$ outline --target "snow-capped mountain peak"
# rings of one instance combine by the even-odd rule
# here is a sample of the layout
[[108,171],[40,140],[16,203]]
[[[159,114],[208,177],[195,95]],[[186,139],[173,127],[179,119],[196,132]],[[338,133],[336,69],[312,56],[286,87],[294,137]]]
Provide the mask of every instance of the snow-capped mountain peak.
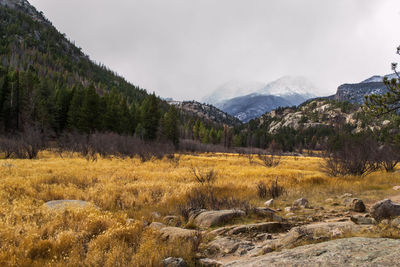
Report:
[[309,80],[304,77],[298,76],[285,76],[270,83],[262,89],[257,92],[260,94],[267,95],[286,96],[297,95],[312,96],[316,96],[318,93],[318,89]]

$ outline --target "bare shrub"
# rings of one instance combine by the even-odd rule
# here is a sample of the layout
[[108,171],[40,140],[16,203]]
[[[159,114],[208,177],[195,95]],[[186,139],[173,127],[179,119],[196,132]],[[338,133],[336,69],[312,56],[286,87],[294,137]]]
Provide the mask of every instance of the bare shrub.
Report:
[[192,166],[190,169],[191,172],[193,176],[198,183],[202,185],[213,185],[217,178],[217,173],[213,168],[207,169],[201,169]]
[[377,155],[378,159],[378,160],[383,168],[388,172],[393,172],[396,166],[400,161],[400,151],[399,147],[392,145],[386,144],[379,147]]
[[258,183],[257,184],[257,194],[260,199],[266,199],[267,197],[267,187],[265,183],[261,181]]
[[259,153],[258,155],[257,153],[257,160],[254,159],[254,155],[252,154],[248,154],[247,156],[251,165],[260,165],[269,168],[273,167],[277,167],[280,163],[281,159],[281,156],[272,152],[271,155],[263,154]]
[[351,175],[364,176],[380,168],[380,164],[377,158],[377,150],[378,146],[376,141],[374,139],[364,136],[358,136],[354,137],[346,135],[344,136],[339,136],[335,144],[331,144],[325,155],[325,160],[322,166],[323,171],[332,176],[347,175]]
[[284,187],[280,185],[279,186],[278,180],[278,176],[274,182],[273,180],[271,184],[267,189],[268,195],[272,198],[274,199],[279,197],[285,193],[286,191]]

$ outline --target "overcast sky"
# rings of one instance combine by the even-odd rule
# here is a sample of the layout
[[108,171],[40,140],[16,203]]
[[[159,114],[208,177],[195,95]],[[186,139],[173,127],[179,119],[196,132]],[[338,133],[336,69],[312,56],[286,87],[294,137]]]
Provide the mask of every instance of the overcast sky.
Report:
[[386,74],[390,72],[390,63],[396,60],[395,49],[400,43],[400,0],[197,0],[29,0],[33,5],[52,21],[55,26],[95,61],[103,63],[124,77],[129,81],[163,97],[172,97],[179,100],[198,99],[216,89],[219,85],[232,80],[268,82],[286,75],[299,75],[307,77],[319,87],[322,95],[334,93],[339,85],[346,82],[357,82],[377,74]]

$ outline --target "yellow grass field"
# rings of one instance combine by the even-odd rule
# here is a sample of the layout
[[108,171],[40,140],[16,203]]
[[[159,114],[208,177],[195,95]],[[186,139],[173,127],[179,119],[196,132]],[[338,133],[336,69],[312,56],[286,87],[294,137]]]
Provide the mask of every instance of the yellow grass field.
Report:
[[[213,186],[220,195],[245,201],[252,206],[262,206],[265,199],[258,198],[256,184],[263,180],[268,184],[278,177],[279,184],[288,192],[277,200],[277,207],[283,208],[297,198],[306,197],[313,206],[322,205],[327,198],[333,198],[344,193],[351,193],[369,203],[397,193],[391,187],[400,184],[400,173],[377,172],[363,178],[357,177],[332,178],[321,172],[322,159],[314,157],[284,157],[277,168],[269,168],[259,165],[250,165],[247,157],[231,154],[181,155],[179,162],[166,159],[149,161],[143,163],[138,159],[100,158],[93,162],[77,156],[61,158],[52,152],[42,152],[37,160],[0,160],[0,266],[7,266],[159,266],[164,256],[183,256],[190,264],[192,257],[192,248],[180,245],[172,246],[160,241],[155,233],[144,227],[145,222],[152,222],[154,212],[158,212],[161,216],[172,215],[179,215],[179,206],[183,204],[192,190],[200,187],[191,172],[192,165],[201,170],[213,168],[217,173],[217,180]],[[89,201],[99,208],[71,209],[56,212],[48,210],[43,204],[49,200],[72,199]]]

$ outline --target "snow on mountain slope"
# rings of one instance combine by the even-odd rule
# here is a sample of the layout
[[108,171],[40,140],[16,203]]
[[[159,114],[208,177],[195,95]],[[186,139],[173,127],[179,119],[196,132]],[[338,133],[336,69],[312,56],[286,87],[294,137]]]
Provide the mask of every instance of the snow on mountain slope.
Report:
[[298,76],[285,76],[266,85],[266,87],[256,92],[263,95],[272,95],[284,97],[284,96],[297,95],[301,95],[314,97],[318,95],[318,89],[309,80],[304,77]]
[[206,103],[211,104],[218,106],[222,106],[220,105],[226,100],[241,96],[246,95],[253,93],[262,88],[266,85],[265,83],[257,82],[234,81],[230,81],[220,86],[213,92],[209,95],[203,98],[202,101]]
[[368,83],[379,82],[383,82],[384,77],[386,77],[390,80],[394,78],[398,78],[396,74],[388,74],[390,75],[381,76],[375,75],[377,76],[372,76],[372,77],[365,80],[360,83]]

